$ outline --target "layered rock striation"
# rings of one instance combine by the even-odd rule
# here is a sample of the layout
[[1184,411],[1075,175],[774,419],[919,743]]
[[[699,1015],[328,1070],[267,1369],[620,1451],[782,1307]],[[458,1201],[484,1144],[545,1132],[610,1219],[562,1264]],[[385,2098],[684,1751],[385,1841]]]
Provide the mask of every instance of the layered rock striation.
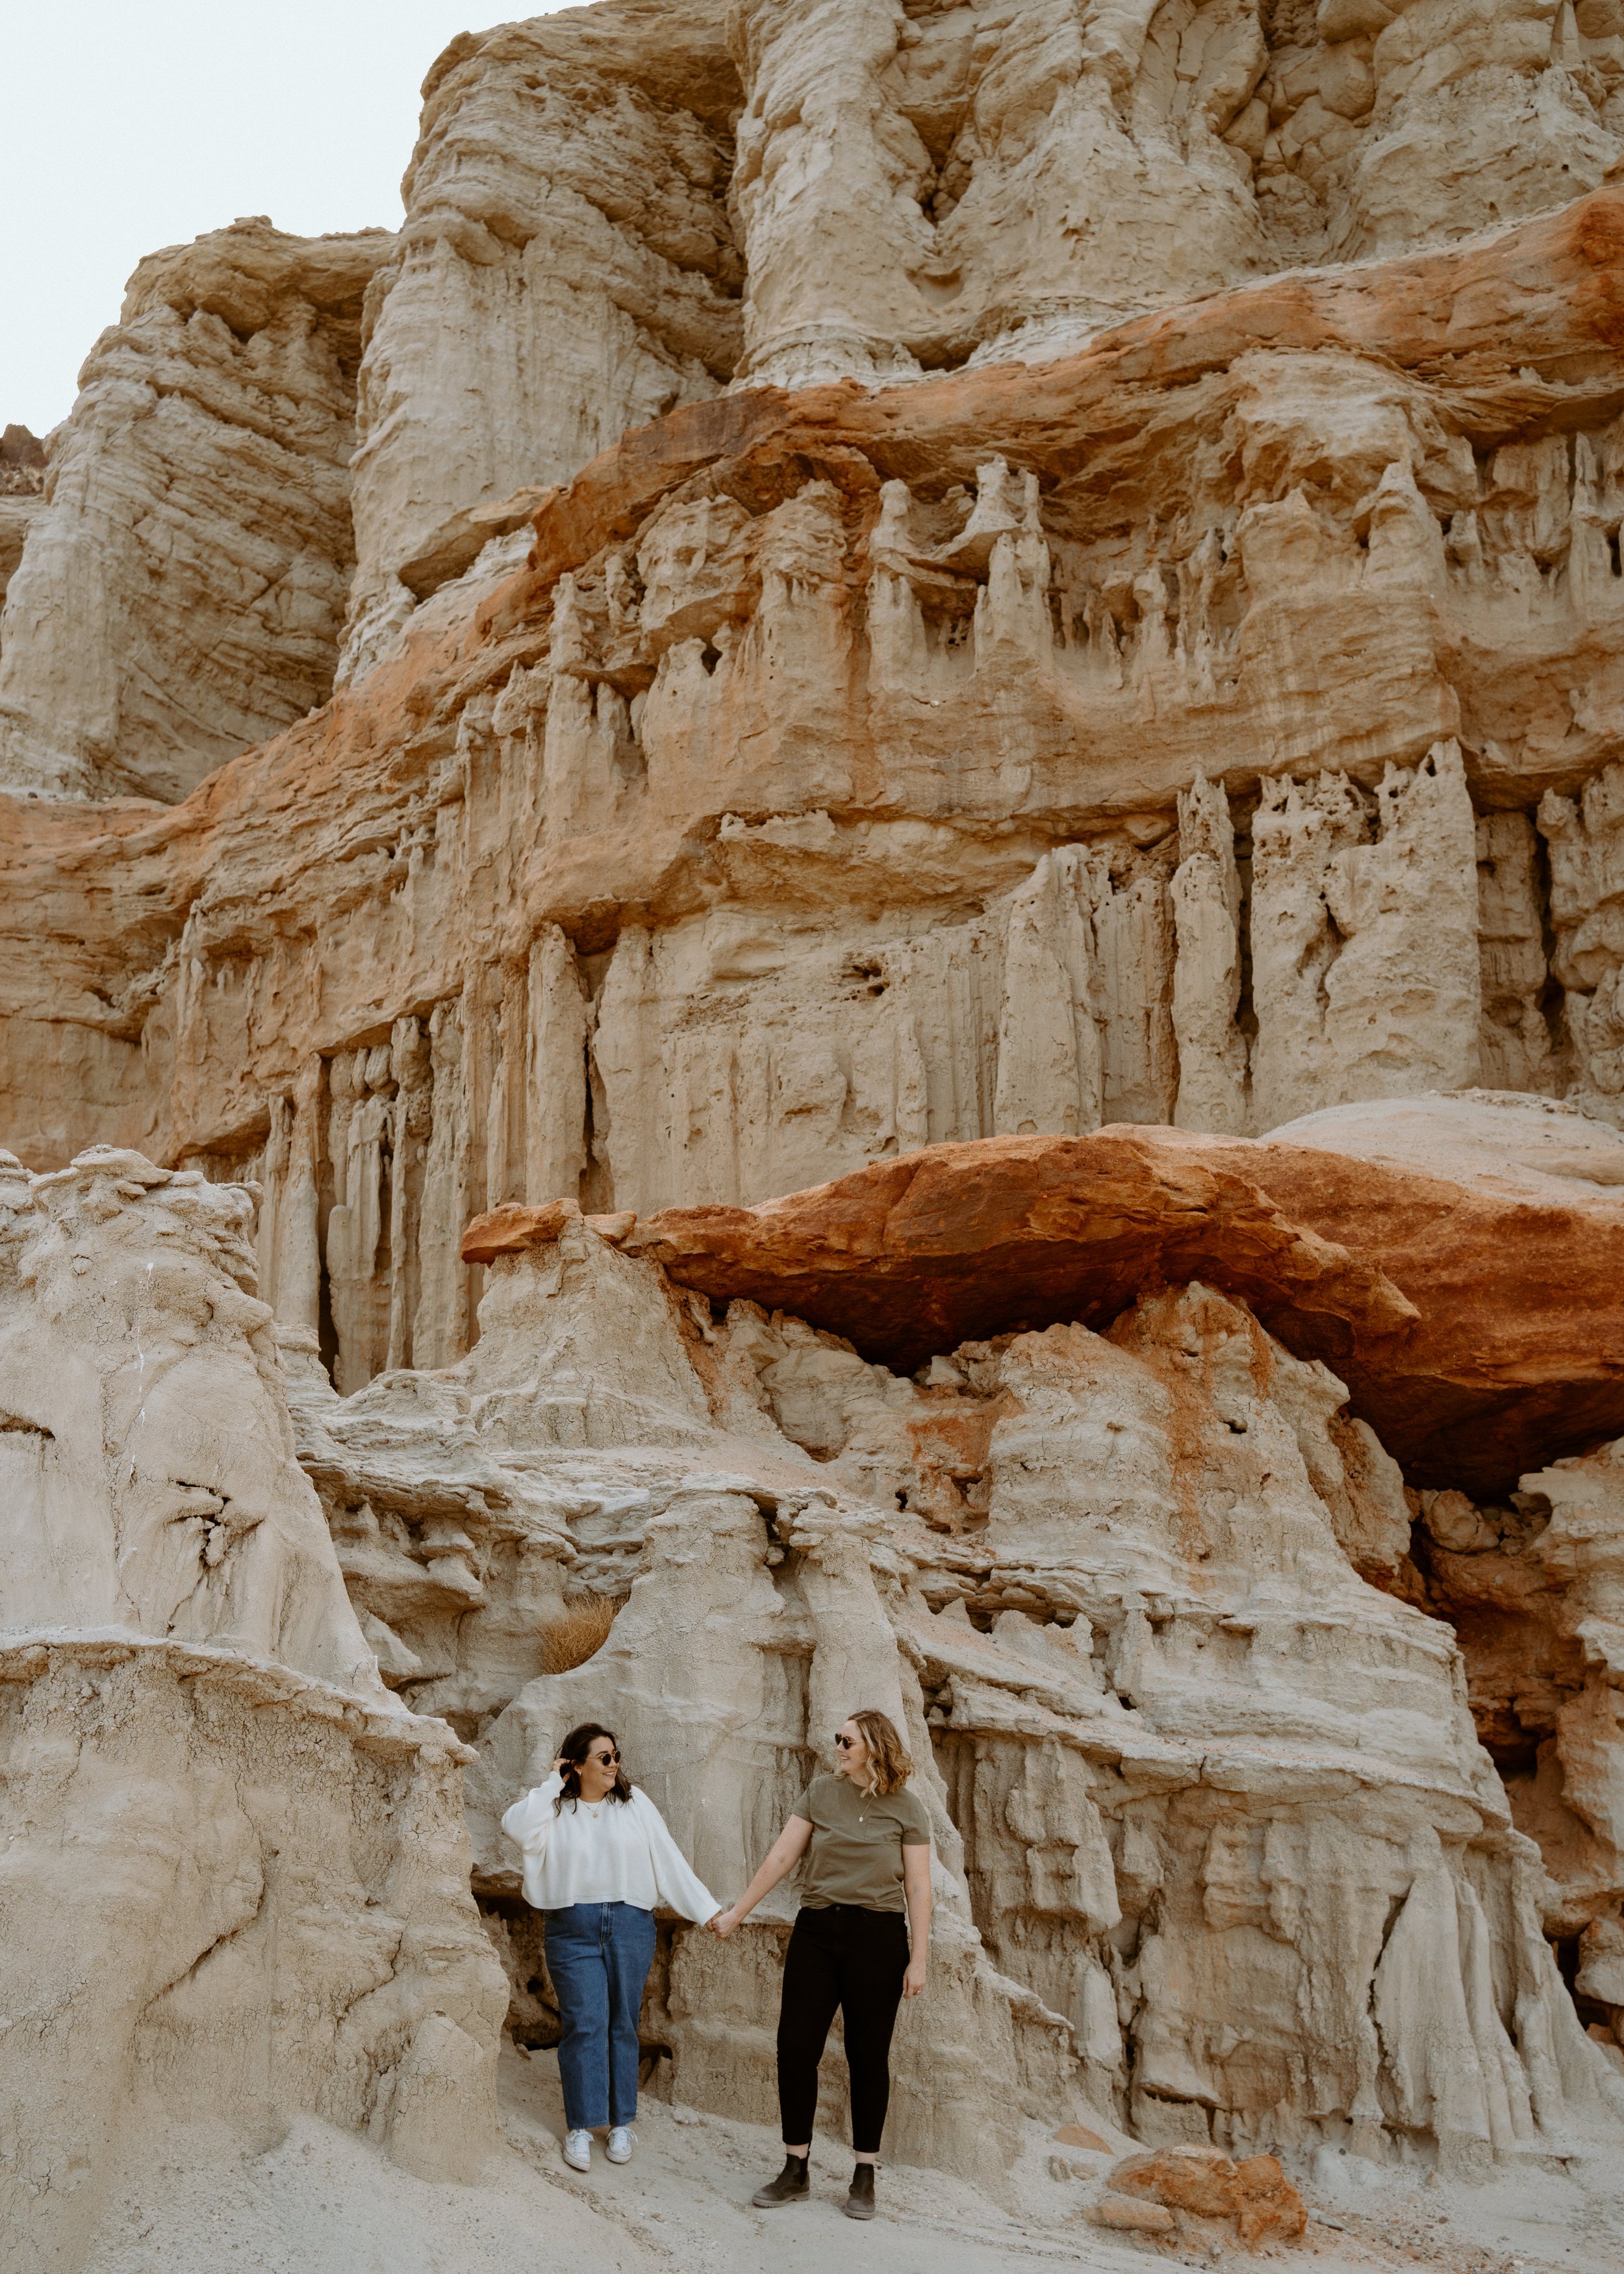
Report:
[[1605,190],[1553,217],[1448,252],[1244,290],[1104,335],[1081,357],[878,389],[750,390],[674,411],[606,454],[537,511],[533,567],[507,579],[470,569],[426,602],[395,659],[169,813],[12,804],[4,817],[11,945],[2,959],[11,1127],[29,1158],[59,1160],[86,1133],[263,1180],[266,1291],[289,1320],[317,1329],[348,1390],[386,1363],[449,1361],[468,1347],[477,1288],[455,1266],[455,1233],[482,1207],[568,1195],[596,1209],[756,1201],[929,1143],[1139,1122],[1248,1135],[1340,1103],[1485,1085],[1561,1096],[1616,1121],[1616,895],[1608,862],[1618,760],[1605,700],[1613,604],[1612,433],[1624,388],[1609,331],[1618,200]]
[[139,794],[175,802],[223,761],[305,714],[330,692],[353,561],[349,473],[363,297],[391,241],[384,231],[310,240],[285,236],[260,216],[144,260],[131,280],[118,321],[100,337],[85,365],[74,412],[52,438],[43,501],[5,591],[0,629],[0,783],[57,796]]
[[[1158,2144],[1440,2158],[1451,2172],[1485,2175],[1557,2125],[1606,2127],[1624,2090],[1580,2023],[1541,1927],[1547,1905],[1592,1900],[1595,1885],[1557,1895],[1473,1728],[1462,1659],[1449,1630],[1401,1597],[1411,1522],[1401,1472],[1328,1367],[1271,1337],[1246,1302],[1194,1279],[1140,1297],[1095,1329],[1076,1321],[965,1341],[945,1329],[910,1379],[783,1309],[684,1293],[621,1220],[559,1214],[492,1261],[477,1345],[455,1369],[387,1374],[346,1401],[318,1384],[297,1396],[301,1442],[391,1685],[478,1740],[470,1792],[479,1889],[514,1980],[513,2028],[531,2045],[558,2034],[543,1953],[496,1819],[579,1719],[609,1719],[710,1885],[731,1888],[753,1867],[852,1698],[880,1702],[910,1734],[937,1832],[941,1980],[900,2033],[897,2152],[995,2178],[1017,2150],[1018,2117],[1075,2114]],[[677,1929],[644,2014],[664,2090],[725,2113],[759,2116],[772,2098],[767,1983],[790,1911],[775,1897],[734,1949]],[[838,1191],[805,1197],[838,1239]],[[590,1601],[613,1616],[570,1652]],[[532,1618],[530,1667],[512,1646],[519,1611]]]
[[[1624,54],[1605,0],[1564,11],[1536,0],[1493,13],[1372,0],[1317,10],[1226,4],[902,8],[889,1],[611,1],[455,40],[430,70],[400,232],[349,250],[243,223],[137,272],[116,350],[102,350],[54,451],[59,464],[8,673],[8,778],[55,791],[184,795],[198,774],[173,748],[172,712],[196,719],[195,751],[215,764],[327,692],[336,568],[347,676],[365,673],[422,603],[481,559],[493,570],[536,489],[568,479],[627,428],[728,389],[855,379],[871,387],[968,368],[1043,365],[1147,311],[1187,305],[1278,274],[1334,275],[1545,213],[1601,184],[1621,152]],[[78,527],[121,523],[118,501],[155,508],[123,576],[152,561],[173,596],[157,651],[138,672],[115,583],[100,598],[68,568]],[[153,399],[199,422],[191,480],[165,481],[173,456],[142,416]],[[184,608],[210,598],[259,620],[248,644],[185,638]],[[74,663],[56,684],[37,626],[78,598]],[[354,554],[329,527],[353,492]],[[195,330],[199,314],[220,318],[235,346]],[[1545,476],[1511,475],[1518,501],[1540,493]],[[232,504],[258,493],[266,525]]]
[[[415,2172],[472,2180],[494,2146],[492,2047],[556,2039],[543,1937],[497,1823],[575,1720],[605,1720],[718,1892],[741,1885],[842,1712],[879,1703],[907,1729],[936,1834],[939,1954],[930,1998],[901,2022],[893,2149],[1004,2187],[1041,2120],[1153,2152],[1119,2166],[1103,2223],[1217,2248],[1297,2232],[1296,2178],[1349,2157],[1473,2179],[1614,2152],[1624,2099],[1618,1561],[1624,1152],[1624,19],[1606,0],[1280,5],[614,0],[456,40],[430,71],[400,230],[301,240],[251,220],[144,261],[62,427],[0,446],[0,1467],[10,1526],[0,1575],[16,1995],[0,2183],[44,2211],[33,2266],[86,2263],[107,2190],[164,2123],[256,2140],[302,2111],[365,2134]],[[724,1947],[665,1921],[643,2028],[652,2090],[735,2118],[771,2113],[771,1998],[787,1897]]]
[[388,1696],[351,1608],[315,1495],[297,1464],[267,1307],[253,1296],[250,1195],[105,1148],[42,1180],[0,1156],[0,1490],[6,1515],[0,1632],[6,1864],[0,1893],[8,2022],[0,2054],[0,2263],[54,2273],[84,2265],[110,2198],[179,2132],[199,2155],[258,2151],[302,2112],[364,2132],[424,2176],[474,2179],[495,2150],[494,2042],[503,1999],[469,1895],[457,1741],[440,1721],[414,1718]]

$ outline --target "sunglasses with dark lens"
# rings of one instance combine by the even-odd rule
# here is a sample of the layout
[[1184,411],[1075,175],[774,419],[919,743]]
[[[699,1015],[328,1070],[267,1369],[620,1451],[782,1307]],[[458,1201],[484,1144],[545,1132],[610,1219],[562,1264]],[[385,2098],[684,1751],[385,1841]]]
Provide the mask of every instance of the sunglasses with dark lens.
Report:
[[852,1749],[855,1743],[855,1740],[842,1734],[837,1734],[834,1740],[835,1745],[838,1748],[844,1750]]
[[617,1751],[590,1754],[587,1757],[600,1765],[619,1765],[621,1757]]

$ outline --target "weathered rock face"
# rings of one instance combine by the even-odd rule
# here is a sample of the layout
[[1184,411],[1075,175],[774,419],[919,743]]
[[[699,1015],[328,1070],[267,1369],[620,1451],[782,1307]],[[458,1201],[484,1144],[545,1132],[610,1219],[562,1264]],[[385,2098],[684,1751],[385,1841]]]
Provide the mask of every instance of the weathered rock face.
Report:
[[621,1],[458,39],[425,80],[422,132],[403,184],[408,221],[372,288],[359,395],[354,495],[357,557],[343,674],[364,674],[417,606],[526,519],[539,486],[566,480],[624,431],[726,386],[738,359],[741,268],[727,205],[739,86],[723,40],[723,7],[703,0],[678,6]]
[[361,393],[357,508],[358,562],[345,669],[364,671],[415,607],[512,524],[509,493],[568,478],[629,425],[733,383],[896,380],[944,367],[1060,355],[1122,318],[1307,262],[1383,256],[1535,213],[1597,185],[1623,145],[1610,100],[1620,70],[1610,32],[1553,39],[1547,9],[1493,25],[1440,23],[1384,7],[1324,14],[1313,26],[1250,6],[899,10],[886,0],[612,3],[454,41],[430,74],[398,254],[380,277]]
[[0,1341],[6,1419],[1,1447],[12,1540],[6,1571],[6,1626],[21,1630],[122,1630],[237,1650],[350,1690],[376,1690],[375,1672],[337,1578],[326,1529],[297,1463],[282,1404],[268,1308],[254,1297],[249,1195],[104,1148],[48,1180],[30,1178],[10,1155],[0,1156],[7,1276]]
[[[1071,1321],[938,1347],[910,1381],[778,1308],[710,1303],[673,1284],[627,1220],[560,1210],[492,1258],[476,1348],[454,1369],[392,1373],[336,1399],[299,1331],[282,1329],[300,1457],[318,1485],[365,1636],[390,1688],[480,1741],[470,1790],[477,1879],[527,2042],[550,2037],[545,1966],[495,1820],[576,1719],[608,1717],[710,1884],[739,1885],[853,1699],[881,1703],[909,1731],[936,1827],[941,1916],[934,1999],[901,2029],[893,2151],[995,2180],[1019,2150],[1019,2118],[1080,2116],[1157,2144],[1417,2156],[1480,2175],[1548,2129],[1610,2122],[1612,2070],[1582,2029],[1541,1927],[1583,1932],[1583,2007],[1611,2015],[1617,1845],[1603,1846],[1614,1748],[1605,1688],[1610,1454],[1524,1480],[1560,1516],[1540,1532],[1551,1638],[1603,1653],[1557,1725],[1566,1790],[1531,1796],[1520,1830],[1474,1729],[1451,1633],[1391,1590],[1419,1591],[1402,1475],[1329,1368],[1270,1337],[1245,1303],[1195,1281],[1133,1301],[1101,1333]],[[470,2177],[479,2163],[492,2013],[489,1967],[459,1914],[452,1736],[384,1702],[286,1443],[267,1312],[248,1294],[247,1195],[103,1151],[53,1179],[10,1171],[8,1562],[9,1803],[33,1829],[11,1857],[30,1979],[56,1980],[71,1942],[99,1962],[59,2003],[97,1996],[102,1954],[120,1969],[115,2054],[86,2090],[71,2026],[14,2119],[26,2182],[128,2145],[140,2125],[209,2106],[249,2127],[298,2105],[372,2131],[414,2169]],[[725,2112],[763,2118],[771,2101],[767,1992],[786,1913],[778,1901],[726,1952],[681,1929],[665,1946],[645,2024],[670,2057],[663,2089]],[[1318,1299],[1366,1316],[1393,1292],[1274,1217],[1252,1265],[1259,1296],[1316,1263]],[[77,2264],[99,2197],[65,2195],[48,2263]],[[136,1819],[155,1807],[168,1832],[135,1893],[123,1885]],[[1460,1539],[1461,1494],[1423,1499],[1428,1539]],[[583,1663],[557,1642],[595,1601],[608,1612]],[[252,2105],[208,2068],[224,2043],[257,2078]],[[1550,1841],[1557,1808],[1602,1835],[1578,1857]],[[63,1788],[49,1746],[72,1719],[77,1770]],[[297,2026],[275,1988],[286,1964],[300,1968]]]
[[1051,355],[1123,315],[1195,297],[1284,266],[1381,255],[1538,211],[1598,184],[1620,148],[1613,17],[1587,11],[1598,35],[1553,39],[1549,9],[1531,4],[1493,14],[1377,4],[1298,10],[1187,5],[891,7],[882,0],[748,0],[734,13],[734,45],[748,92],[734,186],[748,254],[747,373],[795,382],[851,373],[866,380],[963,361]]
[[[1534,1],[1493,16],[1380,4],[1307,11],[1192,5],[894,7],[883,0],[747,0],[727,11],[708,0],[660,8],[617,3],[458,41],[430,74],[408,237],[432,215],[450,152],[474,180],[451,193],[453,260],[500,273],[478,312],[505,361],[529,322],[499,280],[505,263],[567,303],[612,350],[602,382],[611,402],[635,328],[727,378],[889,380],[957,364],[1059,353],[1105,324],[1287,267],[1391,254],[1539,211],[1597,185],[1620,152],[1616,34],[1605,7],[1568,23]],[[706,305],[707,244],[732,240],[743,256],[743,340]],[[535,406],[548,439],[564,439],[578,413],[565,366],[551,407]],[[473,368],[478,348],[455,334],[432,353],[444,371]],[[436,305],[455,303],[471,285],[441,273]],[[504,405],[491,394],[476,419],[494,434]],[[557,233],[530,253],[538,212]],[[595,118],[607,112],[618,130],[600,145]],[[620,306],[621,325],[603,332],[605,303]],[[731,227],[706,209],[727,197]]]
[[297,1464],[267,1307],[253,1298],[250,1195],[105,1149],[44,1180],[0,1156],[0,1683],[6,1859],[0,1907],[9,2025],[0,2059],[0,2263],[17,2270],[82,2266],[108,2197],[176,2127],[235,2146],[259,2144],[302,2110],[358,2128],[425,2176],[474,2178],[495,2147],[492,2055],[502,1999],[469,1897],[457,1743],[441,1722],[417,1720],[389,1699],[346,1595],[318,1501]]
[[[885,1361],[911,1368],[946,1342],[1072,1319],[1105,1326],[1144,1288],[1199,1276],[1248,1303],[1297,1350],[1331,1362],[1353,1387],[1356,1405],[1418,1480],[1510,1490],[1521,1468],[1557,1447],[1574,1449],[1624,1426],[1620,1271],[1624,1269],[1624,1211],[1614,1192],[1551,1174],[1462,1182],[1353,1153],[1333,1111],[1298,1125],[1308,1142],[1220,1141],[1162,1130],[1107,1129],[1085,1139],[1004,1139],[974,1146],[931,1148],[752,1210],[709,1206],[658,1213],[628,1236],[680,1281],[713,1298],[791,1309]],[[1515,1118],[1541,1122],[1541,1102],[1493,1102],[1473,1111],[1421,1105],[1415,1118],[1455,1121],[1455,1146],[1426,1145],[1427,1165],[1456,1165],[1464,1120],[1491,1163],[1507,1103]],[[1624,1159],[1624,1146],[1609,1126],[1553,1108],[1549,1121],[1581,1168]],[[470,1227],[464,1252],[483,1258],[523,1235],[527,1212],[506,1209]],[[1365,1124],[1380,1133],[1384,1117],[1364,1108]]]
[[1506,1781],[1516,1822],[1539,1841],[1554,1885],[1547,1925],[1559,1939],[1583,2018],[1613,2029],[1624,2013],[1619,1911],[1624,1894],[1624,1820],[1616,1697],[1621,1653],[1620,1540],[1624,1534],[1624,1464],[1617,1443],[1527,1474],[1507,1502],[1478,1505],[1460,1492],[1424,1493],[1416,1535],[1417,1599],[1449,1619],[1460,1636],[1469,1672],[1474,1715]]
[[43,446],[26,427],[14,424],[7,426],[0,437],[0,605],[4,602],[9,581],[19,561],[29,527],[40,509],[45,458]]
[[[214,2100],[235,2125],[304,2107],[372,2133],[413,2168],[466,2175],[485,2152],[499,1988],[469,1903],[460,1761],[479,1896],[524,2042],[556,2030],[540,1938],[496,1822],[573,1720],[607,1721],[718,1892],[741,1884],[840,1713],[877,1702],[908,1728],[938,1838],[939,1968],[900,2029],[894,2152],[997,2179],[1037,2116],[1159,2151],[1110,2195],[1118,2226],[1208,2246],[1286,2233],[1296,2212],[1269,2157],[1339,2148],[1473,2174],[1617,2125],[1624,2007],[1617,1575],[1624,1173],[1624,18],[1609,4],[925,5],[880,0],[613,0],[455,41],[430,74],[400,234],[296,241],[252,222],[145,262],[63,429],[1,447],[0,875],[0,1462],[18,1952],[57,2002],[0,2170],[48,2180],[57,2263],[84,2255],[109,2134]],[[664,1929],[645,2024],[667,2091],[731,2114],[768,2113],[780,1903],[726,1946]],[[93,2079],[79,2017],[117,1969]]]
[[109,804],[89,832],[45,806],[7,809],[6,1093],[16,1143],[43,1164],[88,1133],[262,1179],[265,1288],[285,1321],[315,1329],[347,1391],[385,1364],[450,1362],[468,1346],[477,1287],[455,1264],[455,1231],[483,1206],[568,1195],[599,1209],[758,1201],[929,1143],[1139,1122],[1250,1133],[1328,1104],[1498,1081],[1561,1093],[1616,1118],[1606,1023],[1620,966],[1605,848],[1617,749],[1607,706],[1617,350],[1608,343],[1618,200],[1607,192],[1528,229],[1391,266],[1253,287],[1106,335],[1084,356],[882,389],[752,390],[674,412],[606,454],[538,511],[534,568],[505,582],[472,568],[424,604],[395,660],[165,817]]
[[[1612,2072],[1583,2033],[1541,1930],[1545,1875],[1473,1731],[1454,1638],[1389,1591],[1411,1540],[1401,1473],[1325,1365],[1292,1356],[1240,1302],[1194,1282],[1129,1306],[1101,1335],[1073,1322],[938,1349],[910,1381],[779,1309],[703,1303],[576,1216],[555,1216],[551,1237],[493,1260],[476,1350],[449,1372],[387,1374],[350,1400],[300,1399],[300,1427],[348,1570],[394,1686],[480,1739],[470,1792],[478,1885],[515,1979],[515,2026],[533,2044],[556,2034],[544,1963],[496,1818],[583,1717],[608,1720],[710,1886],[740,1886],[853,1700],[880,1702],[910,1732],[938,1834],[942,1979],[900,2032],[896,2152],[996,2177],[1020,2111],[1126,2126],[1151,2144],[1348,2145],[1378,2158],[1418,2152],[1483,2172],[1551,2121],[1607,2121]],[[669,2090],[688,2102],[758,2118],[771,2106],[769,1983],[788,1909],[778,1898],[726,1951],[680,1927],[663,1960],[646,2028],[670,2053]],[[605,1639],[573,1669],[526,1668],[510,1639],[524,1608],[538,1645],[593,1599],[617,1611]]]
[[[568,480],[627,428],[732,386],[883,380],[1071,355],[1109,327],[1270,275],[1398,256],[1546,212],[1600,184],[1624,149],[1620,55],[1608,0],[1565,13],[1539,0],[1483,12],[1424,1],[1263,9],[1252,1],[897,7],[892,0],[606,0],[599,6],[457,38],[430,71],[400,237],[349,252],[274,237],[248,253],[218,236],[168,260],[167,304],[183,329],[156,322],[145,266],[114,348],[102,350],[56,454],[61,512],[45,517],[11,631],[8,779],[56,792],[184,794],[199,772],[321,698],[329,683],[333,619],[352,556],[343,674],[364,674],[423,601],[480,562],[492,572],[539,486]],[[1548,570],[1564,548],[1549,509],[1555,464],[1526,454],[1529,398],[1515,421],[1485,423],[1505,458],[1484,496],[1456,452],[1416,471],[1433,507],[1462,516],[1454,566],[1499,573],[1505,549]],[[1265,376],[1253,456],[1350,422],[1385,451],[1362,487],[1402,457],[1402,387],[1355,408],[1333,358]],[[1220,519],[1207,511],[1168,545],[1129,544],[1119,516],[1096,567],[1116,636],[1146,617],[1173,633],[1190,594],[1140,591],[1154,561],[1223,610],[1220,564],[1195,557]],[[130,659],[153,628],[119,621],[124,590],[154,568],[161,638],[143,676]],[[71,548],[128,523],[145,534],[97,591]],[[249,644],[185,631],[199,605],[258,619]],[[1605,451],[1583,493],[1598,538],[1612,533]],[[356,549],[335,538],[353,417]],[[74,598],[79,608],[52,665],[43,619]],[[1515,616],[1534,593],[1518,565],[1510,571]],[[358,400],[354,371],[361,293],[366,297]],[[197,332],[199,312],[223,319],[227,336]]]
[[131,279],[118,323],[101,336],[84,367],[75,411],[52,438],[44,503],[32,518],[24,558],[11,576],[0,631],[0,782],[57,795],[182,797],[222,762],[304,714],[330,692],[353,560],[348,479],[363,295],[392,243],[386,232],[302,240],[255,218],[144,260]]

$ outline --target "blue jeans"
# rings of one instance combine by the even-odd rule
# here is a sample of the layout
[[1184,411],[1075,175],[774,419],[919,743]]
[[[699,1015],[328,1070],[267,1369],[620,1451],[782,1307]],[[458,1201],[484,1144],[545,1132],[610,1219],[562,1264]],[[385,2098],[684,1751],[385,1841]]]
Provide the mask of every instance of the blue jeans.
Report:
[[558,2049],[567,2127],[572,2130],[630,2125],[636,2115],[639,2067],[638,2021],[643,1989],[656,1948],[656,1927],[652,1912],[625,1902],[580,1904],[544,1912],[546,1967],[557,1997],[563,2031]]

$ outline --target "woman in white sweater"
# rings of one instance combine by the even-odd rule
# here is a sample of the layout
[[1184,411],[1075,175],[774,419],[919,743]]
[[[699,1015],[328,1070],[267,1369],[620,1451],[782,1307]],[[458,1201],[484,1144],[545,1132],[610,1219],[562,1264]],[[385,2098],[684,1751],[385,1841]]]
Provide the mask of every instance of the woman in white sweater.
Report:
[[559,2003],[563,2032],[558,2049],[566,2116],[565,2160],[575,2170],[590,2169],[592,2131],[607,2127],[607,2157],[621,2165],[632,2156],[639,2069],[638,2020],[643,1988],[656,1946],[654,1907],[661,1902],[696,1923],[708,1923],[720,1907],[688,1864],[654,1803],[625,1777],[615,1736],[598,1724],[583,1724],[565,1737],[550,1778],[506,1811],[501,1828],[523,1851],[524,1897],[544,1913],[546,1965]]

